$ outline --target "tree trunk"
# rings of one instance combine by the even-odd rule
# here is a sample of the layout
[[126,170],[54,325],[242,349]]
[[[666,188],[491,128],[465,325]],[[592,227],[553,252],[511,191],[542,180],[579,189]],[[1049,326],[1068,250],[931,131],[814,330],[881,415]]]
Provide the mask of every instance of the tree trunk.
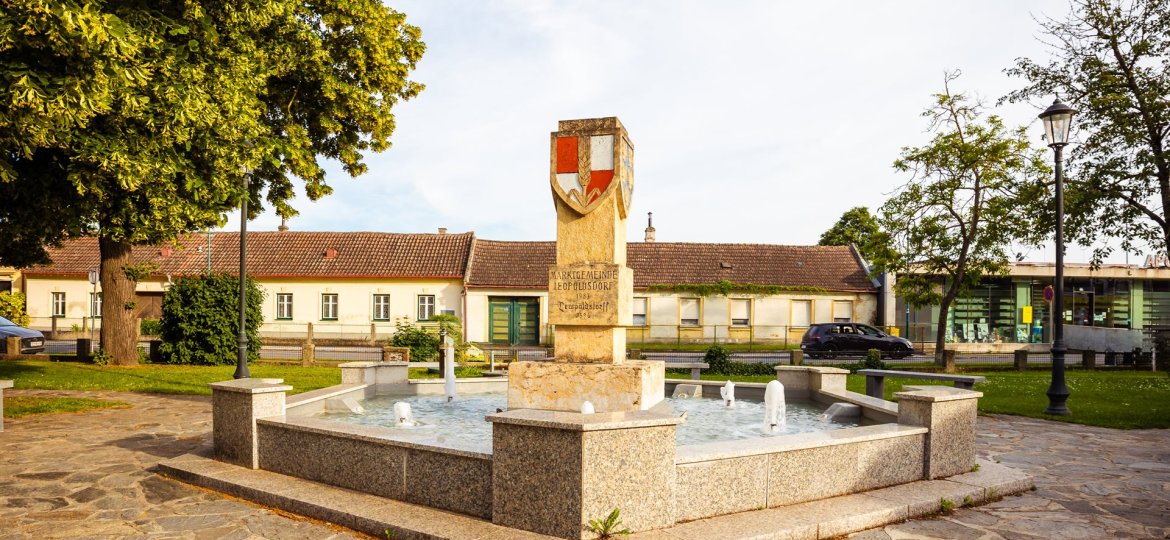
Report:
[[111,359],[111,363],[118,365],[138,365],[139,357],[137,349],[136,306],[135,299],[136,283],[127,276],[125,268],[133,264],[131,244],[100,237],[99,241],[101,261],[100,266],[100,278],[103,302],[102,307],[101,348]]
[[949,307],[954,302],[954,295],[948,294],[941,298],[939,316],[937,323],[935,350],[935,357],[934,361],[936,365],[941,367],[946,365],[945,356],[945,338]]

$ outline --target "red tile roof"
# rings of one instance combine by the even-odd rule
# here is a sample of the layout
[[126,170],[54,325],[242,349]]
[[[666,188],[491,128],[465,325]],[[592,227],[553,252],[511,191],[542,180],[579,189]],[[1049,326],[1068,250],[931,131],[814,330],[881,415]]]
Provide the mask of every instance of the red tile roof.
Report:
[[[406,234],[363,232],[328,232],[287,231],[283,232],[249,232],[247,246],[247,272],[258,277],[419,278],[463,279],[474,233],[450,234]],[[134,247],[134,263],[150,261],[159,264],[158,274],[187,275],[204,273],[207,267],[207,235],[191,234],[180,238],[178,245],[165,254],[168,246]],[[99,264],[98,242],[94,237],[67,241],[61,248],[49,248],[52,265],[34,267],[23,271],[28,275],[85,275]],[[237,273],[239,266],[239,232],[213,232],[211,240],[211,265],[214,272]]]
[[[726,280],[736,283],[822,288],[827,290],[872,292],[876,290],[855,252],[847,246],[790,246],[761,244],[673,243],[628,243],[627,248],[627,264],[634,272],[635,288],[644,289],[653,284],[711,284]],[[547,268],[555,262],[555,242],[515,242],[476,240],[467,282],[469,287],[547,289]]]

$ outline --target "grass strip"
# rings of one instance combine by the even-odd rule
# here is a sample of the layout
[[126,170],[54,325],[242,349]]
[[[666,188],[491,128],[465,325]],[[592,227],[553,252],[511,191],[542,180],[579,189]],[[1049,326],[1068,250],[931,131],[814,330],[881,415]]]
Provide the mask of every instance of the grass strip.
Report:
[[60,397],[21,396],[9,396],[4,398],[4,418],[18,418],[33,415],[88,411],[89,410],[111,408],[128,408],[132,406],[126,402],[85,398]]

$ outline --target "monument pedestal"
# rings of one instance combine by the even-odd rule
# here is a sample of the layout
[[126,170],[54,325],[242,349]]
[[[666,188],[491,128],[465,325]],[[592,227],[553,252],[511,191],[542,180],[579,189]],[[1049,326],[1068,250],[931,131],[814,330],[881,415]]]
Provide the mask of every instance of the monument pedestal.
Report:
[[582,403],[587,400],[593,404],[596,413],[647,410],[661,402],[664,397],[664,363],[660,361],[628,360],[617,364],[519,361],[511,363],[508,372],[508,409],[535,409],[580,412]]

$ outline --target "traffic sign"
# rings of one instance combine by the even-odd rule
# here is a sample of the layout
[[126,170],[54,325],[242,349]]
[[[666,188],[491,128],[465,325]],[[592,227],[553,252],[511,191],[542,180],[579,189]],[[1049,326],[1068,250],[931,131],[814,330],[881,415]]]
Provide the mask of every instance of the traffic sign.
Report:
[[1043,293],[1043,297],[1045,301],[1051,303],[1054,299],[1055,296],[1054,289],[1050,284],[1044,288]]

